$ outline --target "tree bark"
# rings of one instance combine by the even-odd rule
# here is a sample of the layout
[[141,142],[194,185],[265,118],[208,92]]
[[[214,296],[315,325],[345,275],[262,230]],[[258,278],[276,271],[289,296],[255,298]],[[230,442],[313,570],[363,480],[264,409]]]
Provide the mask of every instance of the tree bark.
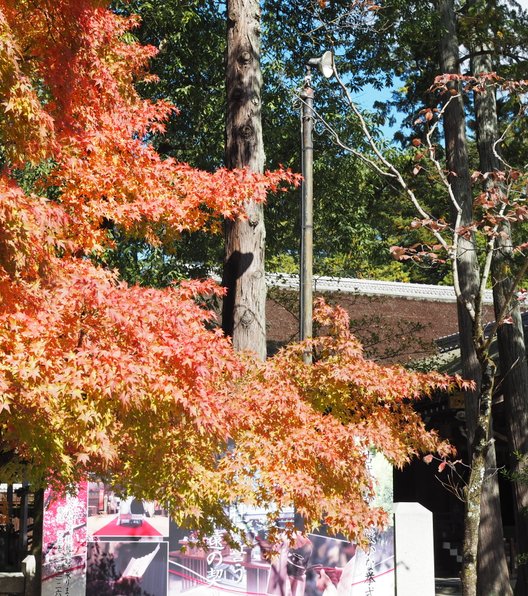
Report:
[[502,585],[494,577],[489,585],[483,584],[483,575],[481,570],[487,565],[494,565],[496,557],[500,560],[500,553],[504,554],[502,531],[502,524],[500,528],[501,542],[488,547],[487,537],[482,531],[482,527],[493,521],[488,519],[495,514],[493,506],[495,500],[498,501],[498,487],[495,473],[489,474],[489,464],[494,461],[495,454],[491,437],[491,410],[496,366],[490,358],[482,354],[482,363],[483,371],[479,399],[479,412],[474,435],[471,442],[471,466],[466,495],[463,553],[462,582],[462,591],[464,596],[484,595],[495,596],[512,594],[506,566],[506,591],[502,591]]
[[[225,163],[228,168],[247,168],[255,172],[263,172],[264,154],[261,119],[260,22],[260,8],[258,0],[227,0],[227,43],[226,88],[227,98]],[[265,273],[264,268],[265,231],[262,205],[249,200],[246,207],[247,220],[226,221],[225,228],[225,255],[223,285],[228,289],[223,304],[222,319],[224,332],[232,337],[235,350],[252,350],[263,360],[266,356],[265,305],[266,297]]]
[[[502,325],[498,328],[497,335],[501,376],[501,388],[504,396],[506,420],[510,452],[523,454],[521,461],[512,456],[511,465],[515,473],[521,465],[525,465],[528,451],[528,367],[520,308],[517,300],[512,295],[515,290],[512,279],[513,251],[510,223],[505,221],[501,226],[495,243],[492,270],[494,306],[496,319],[505,314],[510,317],[511,323]],[[475,95],[475,113],[477,128],[477,142],[480,160],[480,169],[482,173],[499,171],[503,168],[494,146],[499,137],[495,91],[493,87],[487,86]],[[528,553],[528,485],[514,481],[514,508],[518,549],[522,553]],[[491,54],[486,52],[487,47],[479,46],[472,61],[472,71],[475,76],[494,71]],[[526,596],[528,592],[528,569],[526,563],[518,566],[518,575],[515,590],[515,596]],[[499,185],[492,177],[488,177],[488,188]],[[498,186],[498,193],[503,190]]]
[[[491,437],[491,401],[493,390],[493,363],[489,362],[488,354],[482,350],[482,299],[479,288],[480,276],[474,237],[460,237],[455,266],[457,270],[460,285],[457,306],[463,376],[476,382],[476,391],[466,393],[465,406],[471,469],[466,498],[462,572],[462,588],[464,596],[474,596],[478,594],[507,596],[511,591],[503,543],[503,534],[498,487],[496,474],[488,474],[496,468],[495,450]],[[447,167],[454,196],[462,210],[460,225],[465,226],[473,221],[473,204],[467,147],[463,99],[460,95],[452,98],[445,111],[444,122]],[[440,19],[441,35],[439,47],[441,67],[444,73],[459,74],[459,51],[453,0],[437,0],[437,7]],[[482,593],[481,586],[486,586],[486,590]]]

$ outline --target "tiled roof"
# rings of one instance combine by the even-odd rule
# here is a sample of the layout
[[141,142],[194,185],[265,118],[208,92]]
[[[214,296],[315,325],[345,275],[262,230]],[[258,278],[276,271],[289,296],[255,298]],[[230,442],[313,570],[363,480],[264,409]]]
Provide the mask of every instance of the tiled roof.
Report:
[[[325,277],[314,277],[314,291],[323,292],[335,292],[352,293],[373,296],[388,296],[412,299],[424,301],[447,302],[457,302],[453,286],[441,286],[422,284],[382,281],[351,278]],[[274,287],[293,289],[298,289],[299,285],[298,275],[278,273],[266,273],[267,285]],[[484,304],[492,304],[492,290],[485,290]]]
[[[444,353],[452,351],[459,348],[459,333],[453,334],[436,339],[435,341],[440,353]],[[522,320],[525,337],[528,337],[528,311],[526,311],[521,313]],[[495,322],[490,322],[485,325],[484,332],[485,337],[488,337]]]

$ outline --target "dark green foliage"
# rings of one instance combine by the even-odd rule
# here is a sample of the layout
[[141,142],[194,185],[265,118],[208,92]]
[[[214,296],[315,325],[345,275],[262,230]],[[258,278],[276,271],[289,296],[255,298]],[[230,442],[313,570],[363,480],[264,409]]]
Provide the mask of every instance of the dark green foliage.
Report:
[[[116,4],[116,9],[140,13],[143,23],[136,33],[142,42],[154,44],[162,49],[151,66],[160,79],[141,88],[146,96],[167,98],[178,106],[180,114],[173,117],[163,138],[155,140],[160,152],[199,167],[213,169],[221,165],[223,152],[225,13],[213,2],[191,2],[184,6],[174,0],[153,2],[134,0],[127,4]],[[387,231],[378,226],[380,209],[376,198],[384,184],[355,159],[342,154],[326,135],[318,134],[316,139],[315,182],[315,269],[317,274],[408,279],[400,264],[391,261],[388,250],[390,243]],[[268,169],[282,164],[300,170],[300,154],[299,106],[294,95],[303,78],[306,59],[323,51],[329,41],[327,37],[308,33],[317,27],[318,3],[308,3],[302,7],[267,1],[263,8],[263,127]],[[162,285],[179,274],[200,274],[219,265],[221,252],[221,238],[192,235],[177,245],[151,250],[117,234],[117,251],[107,256],[108,264],[118,268],[127,280]],[[297,271],[299,246],[299,191],[269,197],[266,213],[268,267]],[[317,78],[317,105],[326,119],[341,130],[355,143],[362,142],[352,122],[345,117],[341,100],[329,83]]]
[[[222,166],[223,156],[225,100],[224,85],[225,14],[223,6],[211,0],[191,0],[183,4],[177,0],[132,0],[128,2],[119,0],[113,4],[115,9],[141,15],[141,26],[134,32],[142,43],[154,45],[161,50],[151,64],[151,70],[159,79],[142,85],[140,89],[145,97],[167,99],[177,106],[179,112],[173,115],[167,127],[167,134],[153,141],[162,155],[175,157],[179,161],[210,171]],[[165,243],[161,241],[159,247],[154,248],[126,237],[121,231],[115,231],[116,249],[104,256],[106,264],[118,270],[127,281],[144,285],[163,286],[180,277],[203,277],[213,270],[220,271],[222,259],[222,238],[220,234],[215,235],[202,233],[185,234],[176,242]]]
[[224,114],[225,110],[224,83],[225,15],[223,7],[212,0],[193,0],[183,3],[176,0],[132,0],[128,2],[116,2],[115,6],[141,16],[141,25],[135,33],[142,43],[154,45],[160,49],[159,53],[152,63],[151,70],[159,80],[140,86],[145,97],[167,99],[177,106],[179,114],[173,116],[168,126],[167,135],[155,141],[161,154],[172,156],[195,167],[210,170],[221,167],[223,160]]
[[[323,9],[316,0],[293,3],[265,0],[262,5],[263,127],[267,169],[282,164],[300,171],[300,124],[298,94],[303,81],[305,61],[331,47],[336,53],[339,71],[354,91],[370,84],[374,90],[390,86],[398,88],[389,100],[379,100],[370,120],[374,131],[379,131],[397,110],[404,115],[403,128],[394,135],[404,149],[400,156],[394,147],[393,156],[437,216],[448,210],[443,190],[426,169],[412,179],[414,163],[408,141],[424,132],[414,124],[418,110],[437,101],[428,91],[435,76],[439,74],[437,43],[439,30],[433,2],[388,0],[378,12],[365,15],[343,0],[327,3]],[[133,0],[115,7],[142,15],[142,26],[135,32],[142,41],[162,48],[152,65],[160,80],[141,87],[145,96],[170,98],[181,111],[169,123],[167,136],[154,140],[162,153],[207,169],[217,168],[223,161],[225,97],[224,86],[225,6],[211,0],[182,3],[175,0]],[[353,276],[433,283],[450,282],[446,268],[438,264],[433,267],[394,263],[388,254],[391,244],[410,245],[430,240],[421,230],[408,230],[415,213],[394,187],[335,145],[319,125],[314,140],[315,274]],[[108,256],[108,261],[135,280],[143,275],[161,285],[175,275],[200,274],[220,265],[222,250],[221,236],[190,235],[178,247],[170,246],[148,251],[143,247],[124,248],[121,236],[117,253]],[[493,45],[503,75],[525,76],[526,65],[519,53],[527,36],[527,23],[511,2],[505,7],[487,1],[487,12],[482,12],[475,2],[461,3],[458,14],[462,41],[468,48],[491,22]],[[297,271],[300,229],[300,191],[270,196],[266,207],[267,265],[270,270]],[[360,149],[365,141],[344,105],[334,83],[314,74],[315,103],[317,111],[351,146]],[[518,124],[505,142],[505,155],[520,164],[528,159],[523,144],[524,124]],[[503,119],[509,119],[516,106],[504,101],[499,107]],[[471,149],[473,165],[477,170],[476,150]],[[134,263],[133,254],[139,255],[139,270]]]
[[[145,242],[127,237],[121,232],[113,229],[112,233],[116,244],[116,248],[107,252],[97,260],[109,268],[118,270],[121,278],[132,284],[156,287],[164,287],[174,281],[191,277],[206,277],[219,272],[218,268],[221,262],[222,255],[218,248],[219,242],[210,242],[206,234],[183,234],[179,240],[168,245],[162,245],[155,247]],[[216,270],[210,267],[212,263],[216,264]]]

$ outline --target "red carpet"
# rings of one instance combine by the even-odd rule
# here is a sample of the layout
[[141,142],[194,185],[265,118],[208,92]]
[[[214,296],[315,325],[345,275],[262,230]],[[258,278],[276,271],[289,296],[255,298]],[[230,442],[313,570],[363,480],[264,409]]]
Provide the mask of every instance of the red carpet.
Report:
[[161,536],[163,535],[159,532],[144,519],[141,526],[117,525],[117,518],[114,519],[92,535],[97,536],[117,536],[121,537],[123,536],[132,537],[155,536]]

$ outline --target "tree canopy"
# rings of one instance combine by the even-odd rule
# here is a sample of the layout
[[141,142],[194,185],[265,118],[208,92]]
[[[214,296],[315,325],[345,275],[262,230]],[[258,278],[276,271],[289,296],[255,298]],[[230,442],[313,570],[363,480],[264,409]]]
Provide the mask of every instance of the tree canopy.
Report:
[[138,44],[129,34],[138,19],[114,13],[97,0],[76,0],[20,2],[13,0],[0,5],[1,119],[2,170],[0,176],[0,436],[4,479],[13,478],[21,469],[35,486],[46,484],[64,488],[91,473],[110,481],[118,489],[144,498],[164,500],[177,520],[203,528],[224,520],[224,505],[238,501],[273,506],[293,503],[311,526],[324,520],[333,528],[361,541],[364,526],[382,522],[383,512],[368,507],[366,495],[373,489],[366,465],[368,447],[383,451],[395,465],[403,465],[414,453],[435,450],[444,455],[449,451],[412,411],[412,399],[463,383],[437,374],[414,374],[397,367],[383,368],[365,359],[358,343],[350,334],[346,314],[321,305],[319,317],[329,334],[310,343],[317,360],[313,367],[302,364],[303,345],[289,347],[264,364],[247,354],[238,355],[214,323],[214,314],[205,308],[203,298],[222,292],[212,281],[183,282],[160,289],[129,285],[100,264],[99,256],[114,245],[113,230],[155,245],[164,239],[177,240],[182,232],[208,228],[217,216],[237,217],[248,198],[263,201],[266,191],[298,179],[284,169],[262,175],[241,170],[206,173],[157,154],[150,139],[162,133],[173,108],[166,100],[142,100],[133,84],[148,77],[146,67],[156,50]]

